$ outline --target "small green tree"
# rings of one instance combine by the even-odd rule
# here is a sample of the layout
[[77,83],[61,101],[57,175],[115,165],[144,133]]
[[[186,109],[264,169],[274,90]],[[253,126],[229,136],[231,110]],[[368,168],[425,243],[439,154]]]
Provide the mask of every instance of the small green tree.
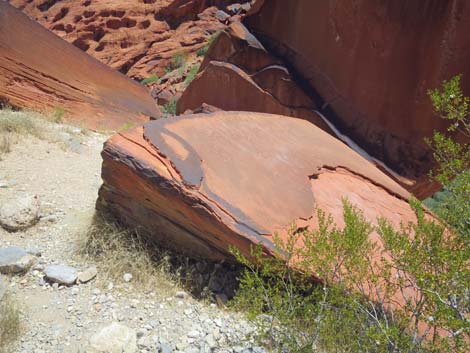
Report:
[[[456,229],[458,233],[470,240],[470,143],[462,141],[470,141],[470,98],[463,95],[460,84],[461,76],[455,76],[451,80],[443,82],[442,86],[428,92],[436,113],[442,118],[449,121],[450,125],[446,134],[439,132],[435,132],[432,138],[426,141],[434,153],[434,157],[438,164],[437,170],[431,175],[443,185],[446,195],[435,207],[435,212]],[[460,135],[462,142],[455,139],[455,133]]]

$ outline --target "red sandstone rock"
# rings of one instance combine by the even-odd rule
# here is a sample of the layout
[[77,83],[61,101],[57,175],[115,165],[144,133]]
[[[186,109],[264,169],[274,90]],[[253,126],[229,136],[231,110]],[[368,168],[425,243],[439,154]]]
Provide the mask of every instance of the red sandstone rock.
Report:
[[13,106],[31,108],[37,110],[52,110],[58,107],[63,107],[66,113],[64,117],[87,127],[102,129],[117,129],[126,123],[147,121],[151,116],[157,116],[160,112],[144,87],[114,71],[55,35],[30,19],[4,1],[0,1],[0,98]]
[[102,174],[104,183],[99,195],[98,208],[105,208],[130,225],[141,227],[155,237],[181,250],[215,259],[228,258],[230,246],[238,246],[246,255],[251,244],[261,242],[268,253],[272,251],[272,235],[278,231],[282,233],[292,221],[312,224],[316,207],[321,207],[341,223],[339,215],[342,211],[341,199],[346,197],[364,212],[367,219],[375,222],[378,216],[388,217],[394,224],[413,219],[413,213],[407,203],[408,193],[369,162],[345,145],[307,121],[274,115],[237,112],[215,112],[153,121],[135,129],[115,135],[106,143],[102,154],[104,160]]
[[179,53],[193,53],[205,44],[211,35],[226,27],[215,17],[218,9],[224,9],[235,1],[225,0],[130,0],[123,1],[109,0],[85,0],[81,1],[71,0],[9,0],[10,3],[52,31],[105,64],[131,77],[141,80],[153,75],[163,76],[165,69],[173,56]]
[[328,127],[318,115],[314,112],[315,104],[299,87],[294,81],[289,72],[279,61],[268,53],[257,39],[240,23],[233,23],[226,32],[221,33],[209,50],[201,66],[199,74],[191,84],[184,92],[177,105],[177,112],[180,114],[188,110],[193,110],[205,103],[215,106],[224,110],[262,112],[302,118],[310,121],[329,132]]
[[313,92],[320,94],[327,112],[333,112],[337,123],[341,130],[369,152],[404,175],[420,181],[412,189],[418,196],[424,197],[436,190],[423,177],[431,164],[429,151],[423,143],[423,139],[432,135],[433,130],[444,130],[446,122],[433,114],[426,91],[439,85],[441,81],[459,73],[463,74],[464,92],[470,92],[470,74],[469,70],[470,52],[470,2],[455,0],[446,1],[434,0],[400,1],[389,0],[380,2],[371,0],[349,1],[317,0],[258,0],[245,23],[271,52],[285,59],[297,71]]

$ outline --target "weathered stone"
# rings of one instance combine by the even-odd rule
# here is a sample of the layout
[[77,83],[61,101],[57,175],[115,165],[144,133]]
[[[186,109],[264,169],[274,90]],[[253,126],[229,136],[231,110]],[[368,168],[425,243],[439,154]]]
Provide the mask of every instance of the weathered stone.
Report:
[[96,277],[97,275],[97,270],[96,266],[92,266],[77,274],[77,281],[80,283],[86,283],[90,281]]
[[58,284],[71,285],[75,283],[77,279],[78,273],[76,269],[68,266],[62,265],[49,265],[44,269],[44,273],[47,279],[50,281]]
[[233,3],[233,0],[166,0],[152,1],[148,0],[104,1],[79,2],[75,1],[62,1],[46,3],[42,0],[9,0],[11,4],[19,8],[29,16],[70,43],[109,66],[131,77],[141,80],[155,74],[160,77],[164,75],[166,67],[171,63],[172,57],[179,53],[194,53],[215,33],[225,27],[216,17],[217,11]]
[[86,351],[88,353],[133,353],[137,351],[136,335],[135,331],[125,326],[115,322],[103,328],[90,338],[90,343]]
[[35,262],[35,257],[27,253],[25,249],[15,246],[4,248],[0,249],[0,273],[7,274],[18,274],[27,272]]
[[231,258],[229,248],[234,245],[248,255],[250,245],[261,242],[268,253],[274,251],[270,234],[284,231],[293,220],[299,223],[313,222],[316,206],[332,214],[339,225],[342,220],[342,198],[347,197],[359,208],[364,210],[370,221],[375,222],[378,216],[385,216],[396,223],[413,219],[414,215],[407,202],[408,193],[373,165],[345,145],[307,121],[266,114],[231,112],[214,113],[180,117],[169,120],[159,120],[114,136],[104,145],[102,178],[105,182],[99,193],[98,208],[106,208],[128,224],[137,225],[165,243],[194,255],[201,255],[212,259]]
[[419,197],[424,198],[436,190],[437,184],[430,184],[426,177],[428,168],[432,165],[431,152],[424,142],[424,138],[432,136],[434,130],[444,131],[448,123],[433,113],[431,104],[426,92],[458,73],[462,73],[463,91],[470,92],[470,77],[468,69],[470,58],[470,33],[467,28],[470,20],[470,3],[457,0],[441,1],[398,1],[390,0],[378,2],[374,0],[346,1],[338,2],[334,0],[257,0],[250,16],[245,19],[245,24],[272,53],[285,60],[302,79],[303,87],[319,97],[324,114],[332,113],[339,128],[372,155],[416,183],[408,188]]
[[26,229],[34,225],[39,221],[40,203],[37,196],[22,196],[6,200],[3,201],[0,207],[0,226],[9,231],[13,232]]
[[[52,33],[4,1],[0,1],[0,96],[11,105],[20,107],[53,111],[59,107],[63,108],[63,119],[69,119],[88,127],[116,130],[126,123],[147,121],[150,116],[158,116],[159,112],[152,99],[143,86],[114,71]],[[105,30],[97,27],[86,35],[93,37],[103,35]],[[43,7],[38,2],[30,3],[31,7],[37,10]],[[74,26],[70,23],[63,27]]]

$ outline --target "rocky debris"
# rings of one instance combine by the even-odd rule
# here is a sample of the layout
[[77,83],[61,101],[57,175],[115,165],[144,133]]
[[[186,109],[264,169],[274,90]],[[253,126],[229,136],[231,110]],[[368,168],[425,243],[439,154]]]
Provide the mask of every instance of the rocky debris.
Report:
[[22,196],[19,196],[2,201],[0,208],[0,226],[9,231],[14,232],[26,229],[34,225],[39,221],[40,207],[40,202],[38,196],[31,196],[26,195]]
[[0,1],[0,95],[5,102],[13,106],[54,112],[60,118],[73,121],[87,127],[98,129],[118,129],[127,123],[135,123],[147,121],[150,116],[158,116],[159,112],[152,99],[143,86],[114,71],[52,33],[4,1]]
[[136,332],[128,327],[113,321],[110,325],[103,328],[101,330],[91,337],[89,346],[86,351],[88,353],[133,353],[137,351],[136,336]]
[[50,265],[44,268],[44,272],[46,279],[54,283],[66,285],[74,285],[78,277],[78,272],[75,268],[63,265]]
[[331,131],[319,115],[313,111],[317,108],[314,101],[308,97],[295,81],[289,71],[280,60],[271,55],[242,23],[233,23],[230,27],[219,35],[207,53],[197,76],[183,93],[177,104],[177,113],[181,114],[189,110],[194,110],[204,104],[208,104],[227,111],[248,111],[269,113],[301,118],[309,121],[329,132]]
[[[470,77],[467,69],[470,58],[470,35],[467,28],[470,17],[470,3],[456,0],[430,2],[426,1],[400,2],[390,0],[379,3],[373,0],[350,2],[298,0],[291,1],[277,0],[257,0],[250,16],[245,18],[244,23],[260,40],[266,48],[289,64],[302,79],[303,87],[319,96],[320,107],[325,115],[330,116],[341,130],[368,152],[404,176],[415,181],[415,185],[408,187],[415,195],[422,199],[437,191],[438,184],[430,184],[426,176],[432,161],[431,152],[424,142],[424,138],[432,136],[434,130],[445,131],[447,122],[435,115],[426,92],[457,73],[463,73],[463,91],[470,92]],[[457,7],[459,21],[455,20]]]
[[[273,115],[237,112],[216,112],[211,114],[204,114],[150,122],[141,127],[118,134],[106,142],[102,155],[104,160],[102,174],[104,184],[100,190],[97,207],[111,212],[125,223],[141,227],[163,243],[209,259],[230,259],[229,246],[235,246],[248,255],[250,246],[261,241],[266,252],[272,253],[275,249],[268,235],[278,231],[280,235],[293,220],[300,224],[313,222],[316,206],[322,206],[340,225],[342,217],[342,198],[347,197],[373,221],[379,216],[386,216],[399,223],[398,212],[408,221],[415,217],[407,202],[408,193],[373,165],[342,143],[306,121]],[[210,285],[216,289],[222,285],[214,279]],[[139,187],[128,188],[129,183]],[[385,201],[386,211],[382,210]]]
[[80,283],[86,283],[90,281],[96,277],[98,272],[96,266],[91,266],[83,271],[78,273],[77,278],[77,282]]
[[127,283],[131,281],[133,277],[131,273],[125,273],[123,276],[123,277],[124,282],[128,282]]
[[31,255],[24,249],[20,247],[14,246],[9,247],[0,249],[0,273],[7,274],[21,274],[27,272],[35,262],[35,257]]

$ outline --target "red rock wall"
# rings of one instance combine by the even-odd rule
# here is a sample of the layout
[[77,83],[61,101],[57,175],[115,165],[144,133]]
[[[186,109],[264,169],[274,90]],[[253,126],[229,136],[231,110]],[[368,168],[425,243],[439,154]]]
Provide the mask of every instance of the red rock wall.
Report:
[[38,24],[4,1],[0,1],[0,99],[14,106],[29,108],[37,110],[51,110],[62,106],[65,110],[65,117],[87,127],[102,129],[117,129],[126,123],[147,121],[150,116],[158,116],[160,112],[144,87],[110,68],[58,37]]
[[178,53],[191,53],[204,46],[211,35],[225,27],[215,16],[218,7],[223,8],[232,3],[245,1],[221,0],[127,0],[123,1],[113,0],[8,0],[11,4],[58,35],[107,65],[131,77],[141,80],[155,74],[161,77],[172,57]]
[[463,0],[368,0],[346,1],[322,0],[258,0],[253,12],[259,10],[244,22],[269,50],[282,57],[290,64],[304,81],[304,87],[311,92],[319,93],[327,111],[341,129],[369,152],[394,168],[410,177],[421,177],[430,165],[430,154],[423,144],[423,138],[431,135],[434,129],[445,130],[445,123],[433,114],[431,105],[426,93],[428,89],[438,86],[442,80],[447,79],[459,73],[463,74],[464,91],[470,95],[470,2]]

